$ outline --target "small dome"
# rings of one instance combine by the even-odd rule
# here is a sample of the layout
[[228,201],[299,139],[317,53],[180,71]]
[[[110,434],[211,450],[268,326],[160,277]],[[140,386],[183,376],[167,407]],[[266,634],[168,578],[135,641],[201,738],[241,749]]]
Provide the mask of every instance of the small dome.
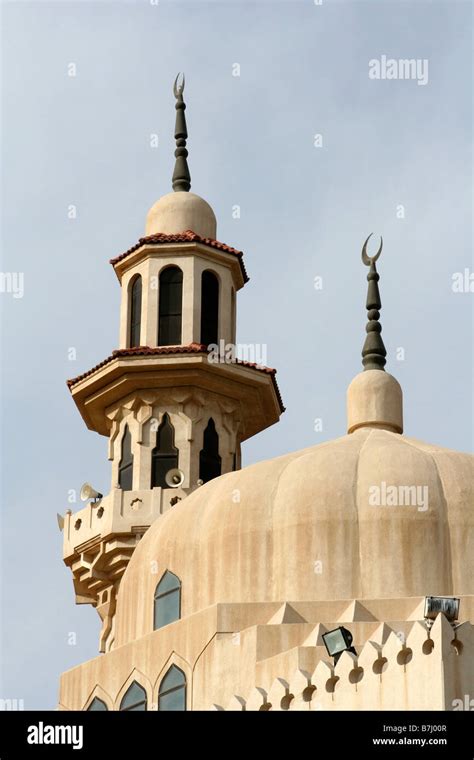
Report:
[[403,433],[403,396],[401,387],[396,379],[386,371],[374,369],[361,372],[351,382],[347,391],[347,405],[348,433],[353,433],[357,428],[368,427],[380,428],[398,433]]
[[202,197],[190,192],[179,191],[170,193],[162,197],[152,206],[147,215],[146,224],[146,236],[152,235],[156,233],[175,234],[191,230],[203,238],[216,239],[216,217],[210,205]]
[[472,482],[473,459],[468,455],[429,445],[383,429],[361,428],[350,435],[221,476],[193,492],[152,524],[136,549],[121,582],[116,617],[116,647],[152,632],[153,591],[166,569],[178,576],[182,584],[182,618],[217,603],[305,601],[415,597],[433,594],[474,594],[474,522]]

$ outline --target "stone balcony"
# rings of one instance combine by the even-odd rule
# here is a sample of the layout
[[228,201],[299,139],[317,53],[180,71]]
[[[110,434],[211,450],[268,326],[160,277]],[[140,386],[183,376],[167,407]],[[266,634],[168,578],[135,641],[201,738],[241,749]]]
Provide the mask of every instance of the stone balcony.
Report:
[[173,489],[157,488],[144,490],[124,491],[117,487],[97,502],[91,502],[75,513],[68,511],[64,519],[63,561],[72,571],[77,604],[92,604],[97,610],[102,620],[102,628],[100,636],[100,651],[107,651],[112,647],[114,636],[113,629],[116,598],[121,578],[140,539],[153,522],[172,506],[172,500],[185,498],[188,491],[181,488]]

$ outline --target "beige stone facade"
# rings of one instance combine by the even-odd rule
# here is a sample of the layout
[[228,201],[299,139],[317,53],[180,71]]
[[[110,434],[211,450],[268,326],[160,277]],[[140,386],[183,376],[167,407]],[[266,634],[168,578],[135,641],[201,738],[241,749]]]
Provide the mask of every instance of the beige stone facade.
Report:
[[[422,621],[424,599],[409,598],[356,601],[226,604],[214,605],[128,643],[63,674],[60,691],[60,709],[86,710],[96,696],[111,710],[119,710],[123,696],[134,680],[145,689],[148,710],[157,710],[161,682],[171,666],[176,665],[186,676],[186,710],[450,710],[471,693],[474,677],[474,630],[468,621],[454,631],[443,615],[439,615],[429,635]],[[335,666],[328,657],[322,641],[322,633],[342,624],[353,632],[357,656],[345,652]],[[462,600],[465,615],[472,620],[474,613],[473,596]]]

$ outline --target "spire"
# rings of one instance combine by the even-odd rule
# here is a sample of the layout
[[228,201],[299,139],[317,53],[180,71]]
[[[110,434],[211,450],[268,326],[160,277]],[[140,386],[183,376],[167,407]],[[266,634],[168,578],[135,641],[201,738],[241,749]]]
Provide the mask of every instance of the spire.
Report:
[[186,106],[183,99],[183,94],[185,82],[184,73],[181,84],[178,87],[178,80],[180,75],[178,74],[175,81],[173,90],[176,100],[175,108],[176,108],[175,136],[176,144],[176,149],[174,154],[176,159],[172,180],[172,187],[175,192],[180,191],[188,192],[191,186],[191,179],[187,161],[188,152],[186,148],[187,130],[185,115],[185,110]]
[[384,371],[386,351],[381,335],[380,314],[381,303],[378,285],[379,277],[376,268],[376,262],[382,252],[383,238],[377,253],[372,257],[367,256],[367,246],[372,233],[364,243],[362,250],[362,260],[365,265],[370,267],[367,277],[368,289],[366,306],[368,319],[366,327],[367,336],[362,351],[362,362],[365,368],[351,382],[347,391],[347,403],[348,433],[350,434],[361,428],[377,428],[400,434],[403,432],[403,397],[402,390],[397,380],[390,374]]
[[371,233],[366,240],[363,246],[362,253],[362,260],[365,265],[370,267],[367,277],[368,283],[368,288],[366,305],[368,321],[366,327],[367,334],[362,351],[362,362],[364,366],[364,370],[384,370],[386,351],[381,334],[382,328],[379,321],[381,304],[378,283],[379,279],[379,275],[376,269],[376,262],[381,253],[383,245],[383,238],[381,237],[380,247],[374,257],[369,257],[366,250],[368,242],[373,233]]

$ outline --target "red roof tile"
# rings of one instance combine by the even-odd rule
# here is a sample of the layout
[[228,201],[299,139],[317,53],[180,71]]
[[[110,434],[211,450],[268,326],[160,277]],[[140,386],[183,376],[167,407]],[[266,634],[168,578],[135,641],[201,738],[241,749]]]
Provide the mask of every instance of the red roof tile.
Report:
[[244,281],[248,283],[249,279],[243,261],[243,252],[211,238],[203,238],[191,230],[188,230],[182,233],[172,234],[158,233],[140,238],[138,242],[126,251],[114,258],[110,259],[110,263],[114,266],[142,246],[146,244],[152,244],[157,245],[171,243],[182,243],[197,242],[218,250],[233,254],[238,257]]
[[[167,346],[153,347],[143,346],[132,348],[114,350],[111,355],[99,363],[89,370],[74,378],[67,380],[67,384],[70,390],[76,384],[112,361],[117,358],[135,356],[148,356],[159,355],[199,353],[206,354],[208,350],[206,346],[202,344],[192,343],[191,344],[182,346]],[[263,372],[272,376],[275,391],[282,413],[285,409],[275,377],[276,373],[276,369],[267,367],[243,360],[237,358],[233,363]]]

